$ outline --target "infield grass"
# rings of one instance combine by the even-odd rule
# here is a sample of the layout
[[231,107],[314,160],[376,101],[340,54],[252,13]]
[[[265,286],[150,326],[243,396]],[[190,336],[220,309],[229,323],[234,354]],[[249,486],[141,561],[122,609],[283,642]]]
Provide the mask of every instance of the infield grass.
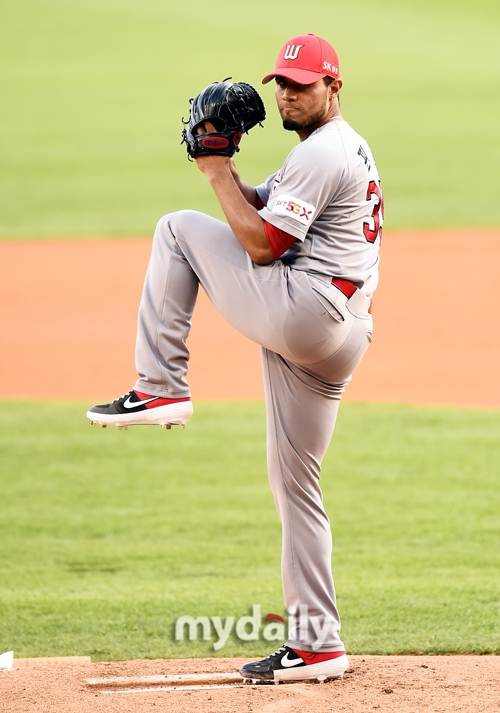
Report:
[[269,112],[265,130],[257,128],[244,138],[237,162],[245,179],[257,184],[280,167],[297,137],[282,130],[275,107],[272,84],[261,88],[260,78],[272,68],[279,48],[290,36],[309,31],[326,36],[338,49],[344,82],[342,105],[344,116],[371,144],[382,176],[386,201],[387,229],[500,225],[497,179],[500,139],[500,64],[498,54],[500,3],[489,0],[406,0],[352,1],[333,5],[329,0],[280,0],[249,3],[193,0],[188,4],[151,0],[86,0],[85,4],[66,0],[0,0],[0,95],[2,99],[2,130],[0,134],[0,238],[150,234],[162,214],[185,207],[222,215],[207,181],[188,160],[180,144],[181,116],[188,116],[188,99],[210,82],[230,76],[259,86]]
[[[232,636],[220,652],[213,652],[214,632],[210,641],[173,641],[174,621],[180,616],[245,616],[256,603],[263,611],[284,614],[279,573],[280,528],[265,473],[264,409],[261,403],[199,403],[187,429],[130,428],[127,432],[90,428],[85,418],[86,403],[4,401],[0,403],[0,651],[14,649],[16,656],[91,655],[93,660],[196,656],[268,654],[276,643],[263,641],[243,642]],[[500,412],[371,404],[342,404],[335,435],[323,468],[322,485],[334,535],[334,568],[345,643],[351,653],[500,653],[499,540]]]

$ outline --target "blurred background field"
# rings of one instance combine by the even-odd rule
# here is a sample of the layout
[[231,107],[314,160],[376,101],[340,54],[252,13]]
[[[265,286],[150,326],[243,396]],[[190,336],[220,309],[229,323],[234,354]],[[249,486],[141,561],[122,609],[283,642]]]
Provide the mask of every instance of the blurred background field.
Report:
[[[247,616],[253,604],[261,604],[262,612],[284,614],[279,573],[280,527],[266,477],[264,409],[262,402],[199,403],[188,428],[165,432],[156,427],[124,431],[84,427],[84,403],[7,401],[0,406],[0,432],[2,495],[0,534],[2,545],[0,650],[15,649],[16,656],[91,655],[93,660],[204,656],[261,655],[273,650],[273,641],[242,642],[232,636],[221,652],[214,652],[215,631],[209,641],[174,642],[174,621],[180,616]],[[499,412],[369,404],[344,404],[323,471],[322,484],[335,542],[333,560],[346,645],[351,653],[500,653],[498,578],[498,512]]]
[[261,77],[273,66],[279,47],[292,35],[309,31],[326,36],[339,51],[343,81],[342,106],[344,116],[372,145],[384,183],[388,228],[496,226],[500,219],[497,172],[500,155],[500,54],[498,47],[500,4],[491,0],[380,0],[376,3],[360,0],[333,4],[326,0],[300,1],[205,3],[195,0],[188,5],[164,0],[42,0],[0,1],[0,85],[2,128],[0,135],[0,235],[5,238],[47,236],[148,235],[159,216],[176,208],[191,207],[221,215],[210,188],[180,147],[181,116],[188,116],[188,99],[209,82],[230,76],[259,86],[269,112],[264,131],[256,127],[244,140],[237,165],[250,182],[259,182],[279,167],[296,138],[280,129],[271,85],[260,86]]

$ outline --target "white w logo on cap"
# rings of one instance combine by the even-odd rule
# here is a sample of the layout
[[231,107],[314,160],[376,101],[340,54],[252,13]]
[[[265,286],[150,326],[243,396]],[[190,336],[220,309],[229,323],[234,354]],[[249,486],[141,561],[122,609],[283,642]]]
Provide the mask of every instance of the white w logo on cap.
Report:
[[297,59],[299,51],[304,45],[287,45],[286,48],[283,59],[288,60],[293,60]]

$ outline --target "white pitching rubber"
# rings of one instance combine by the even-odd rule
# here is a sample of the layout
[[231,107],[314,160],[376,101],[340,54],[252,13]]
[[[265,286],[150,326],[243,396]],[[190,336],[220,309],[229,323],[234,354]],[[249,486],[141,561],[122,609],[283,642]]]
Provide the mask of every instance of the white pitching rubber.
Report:
[[0,654],[0,670],[10,670],[13,668],[14,654],[13,650]]

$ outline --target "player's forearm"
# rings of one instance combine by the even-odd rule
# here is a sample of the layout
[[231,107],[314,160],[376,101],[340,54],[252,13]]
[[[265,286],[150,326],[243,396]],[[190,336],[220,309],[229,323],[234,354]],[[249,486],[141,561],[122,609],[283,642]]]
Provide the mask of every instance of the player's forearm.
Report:
[[219,157],[215,157],[215,163],[197,160],[198,166],[205,174],[215,192],[229,224],[234,233],[253,261],[258,264],[267,264],[275,260],[264,229],[264,222],[257,212],[256,208],[249,203],[247,198],[241,190],[228,164]]
[[228,222],[234,233],[249,255],[253,262],[260,264],[267,264],[275,260],[265,232],[263,219],[259,216],[255,207],[251,205],[241,191],[232,177],[228,176],[227,178],[210,181]]
[[239,176],[234,178],[235,182],[243,196],[250,205],[255,208],[257,204],[257,195],[256,190],[253,186],[243,181]]

